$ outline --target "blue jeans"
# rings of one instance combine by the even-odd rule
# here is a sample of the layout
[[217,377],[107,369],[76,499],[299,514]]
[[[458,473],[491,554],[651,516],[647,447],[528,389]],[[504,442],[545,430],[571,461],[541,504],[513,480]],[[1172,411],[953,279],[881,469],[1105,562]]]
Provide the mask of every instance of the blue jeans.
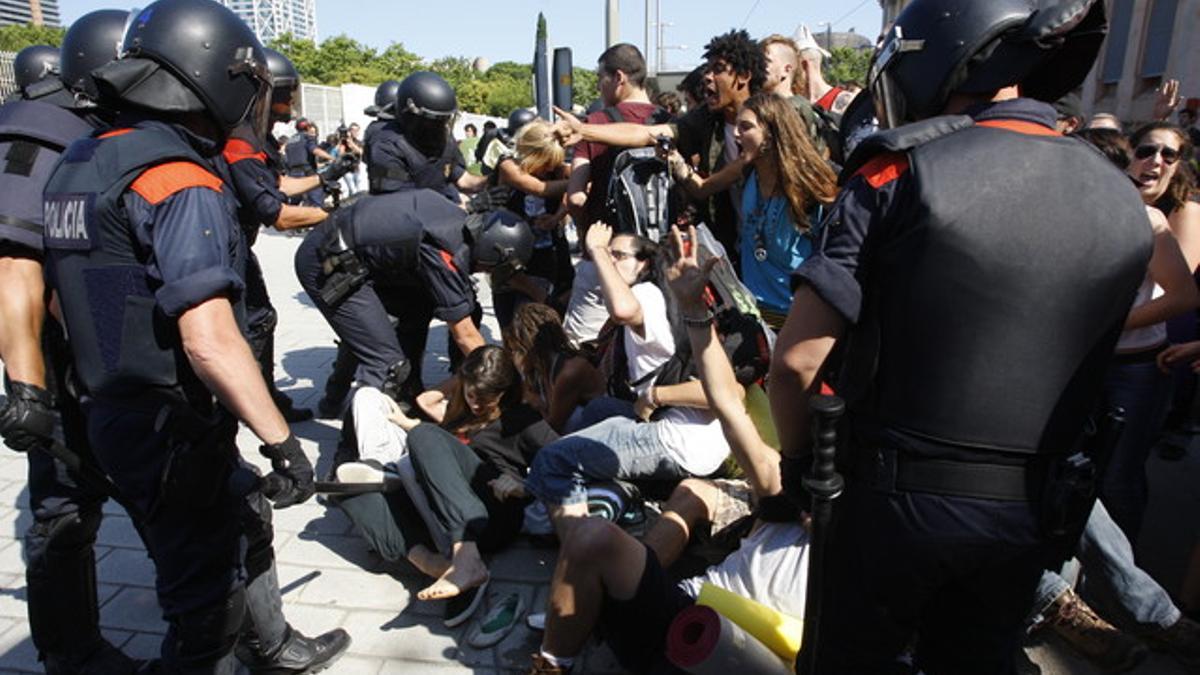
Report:
[[[1109,618],[1131,626],[1167,628],[1179,620],[1180,614],[1165,590],[1151,577],[1135,565],[1131,543],[1110,516],[1103,504],[1097,501],[1089,517],[1076,555],[1083,567],[1085,583],[1083,588],[1087,601]],[[1046,571],[1039,582],[1032,620],[1037,620],[1057,597],[1071,587],[1059,573]]]
[[[691,475],[669,457],[659,436],[657,424],[639,422],[625,416],[610,416],[602,421],[545,446],[535,455],[525,486],[535,497],[552,505],[584,504],[587,499],[586,483],[617,478],[629,480],[636,479],[677,480]],[[610,406],[606,399],[596,399],[597,408]],[[585,410],[585,418],[593,407],[591,402]]]
[[1148,499],[1148,484],[1145,467],[1149,452],[1162,428],[1169,405],[1171,393],[1171,377],[1159,370],[1153,360],[1133,363],[1115,363],[1109,367],[1103,387],[1109,404],[1124,408],[1126,422],[1105,474],[1100,494],[1113,519],[1130,541],[1136,543]]

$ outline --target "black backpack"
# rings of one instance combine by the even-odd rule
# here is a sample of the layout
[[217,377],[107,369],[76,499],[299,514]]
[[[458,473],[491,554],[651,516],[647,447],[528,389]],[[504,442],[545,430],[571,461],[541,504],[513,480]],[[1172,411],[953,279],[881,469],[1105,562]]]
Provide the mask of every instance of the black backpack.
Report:
[[[655,147],[622,149],[614,158],[606,192],[605,208],[608,222],[616,232],[634,233],[657,242],[665,235],[684,202],[673,188],[666,162],[658,158]],[[670,116],[660,107],[644,121],[648,125],[664,123]],[[603,109],[604,114],[614,123],[625,122],[624,117],[615,106]]]

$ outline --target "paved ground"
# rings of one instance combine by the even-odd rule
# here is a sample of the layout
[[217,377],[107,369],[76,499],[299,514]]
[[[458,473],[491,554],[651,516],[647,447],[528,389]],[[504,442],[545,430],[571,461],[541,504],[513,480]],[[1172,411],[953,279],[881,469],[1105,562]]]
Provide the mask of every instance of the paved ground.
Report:
[[[526,666],[539,640],[522,626],[494,649],[469,649],[462,639],[470,624],[451,631],[441,627],[441,604],[416,601],[415,593],[427,582],[408,566],[390,566],[368,550],[342,513],[314,501],[275,514],[276,548],[287,617],[291,623],[309,635],[341,626],[354,636],[350,653],[328,672],[358,675],[400,673],[429,674],[515,672]],[[300,239],[266,233],[256,245],[280,316],[277,349],[279,383],[301,406],[315,406],[334,355],[331,330],[301,292],[292,272],[292,255]],[[156,655],[163,628],[153,594],[151,565],[122,509],[110,503],[97,547],[101,600],[101,622],[110,640],[137,657]],[[25,459],[0,449],[0,672],[40,672],[26,622],[25,586],[19,538],[30,522],[25,487]],[[1194,443],[1188,460],[1181,463],[1152,462],[1155,495],[1141,552],[1147,565],[1171,590],[1178,587],[1184,557],[1194,538],[1200,483],[1200,447]],[[521,592],[528,606],[541,607],[555,554],[523,542],[491,560],[494,593]],[[296,424],[295,431],[321,474],[331,458],[340,425],[328,420]],[[1094,672],[1053,645],[1031,645],[1029,672],[1082,674]],[[445,374],[445,329],[435,326],[424,380],[435,383]],[[576,672],[593,673],[619,672],[607,651],[592,650]],[[1134,672],[1150,674],[1186,672],[1159,655]],[[245,430],[239,439],[247,457],[254,458],[257,444]],[[499,334],[493,316],[486,317],[487,337],[495,341]]]

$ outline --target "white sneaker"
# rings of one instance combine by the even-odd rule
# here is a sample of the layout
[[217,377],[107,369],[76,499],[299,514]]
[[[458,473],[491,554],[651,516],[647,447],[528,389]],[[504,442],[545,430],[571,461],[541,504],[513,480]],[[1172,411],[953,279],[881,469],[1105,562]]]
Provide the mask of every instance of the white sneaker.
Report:
[[360,461],[342,463],[337,469],[337,480],[342,483],[359,484],[369,484],[384,483],[399,479],[394,472],[387,471],[385,467],[375,460],[362,460]]

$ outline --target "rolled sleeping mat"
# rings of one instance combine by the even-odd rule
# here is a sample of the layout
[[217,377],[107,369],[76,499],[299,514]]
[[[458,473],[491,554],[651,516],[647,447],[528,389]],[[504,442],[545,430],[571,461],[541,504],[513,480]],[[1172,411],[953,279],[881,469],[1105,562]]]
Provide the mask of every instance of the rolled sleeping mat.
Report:
[[710,607],[729,619],[764,645],[780,658],[789,663],[793,662],[800,649],[803,632],[803,621],[709,583],[704,583],[697,599],[697,605]]
[[677,667],[694,675],[729,675],[735,673],[753,673],[757,675],[791,675],[793,671],[791,666],[743,628],[709,606],[695,605],[681,611],[672,622],[667,635],[667,658]]

